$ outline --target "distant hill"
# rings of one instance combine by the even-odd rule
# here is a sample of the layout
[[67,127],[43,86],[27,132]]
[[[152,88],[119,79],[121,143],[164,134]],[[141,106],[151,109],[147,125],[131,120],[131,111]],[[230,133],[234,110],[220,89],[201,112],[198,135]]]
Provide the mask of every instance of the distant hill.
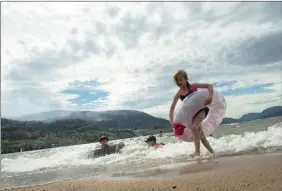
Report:
[[243,115],[240,119],[240,121],[248,121],[256,119],[262,119],[266,118],[273,117],[281,116],[282,114],[282,106],[274,106],[276,107],[271,107],[262,111],[261,113],[251,113]]
[[[35,121],[52,122],[57,120],[66,119],[78,119],[102,125],[103,126],[113,126],[123,128],[149,128],[153,126],[167,126],[169,123],[169,121],[165,119],[155,117],[143,112],[132,110],[116,110],[100,112],[90,111],[74,111],[56,110],[54,111],[44,112],[36,114],[23,116],[16,119],[16,120],[27,121]],[[282,106],[275,106],[266,109],[260,113],[250,113],[243,115],[240,119],[230,118],[224,118],[222,123],[225,124],[247,121],[258,119],[268,118],[271,117],[282,116]]]
[[229,124],[233,123],[237,123],[240,121],[238,119],[230,118],[224,118],[222,122],[222,124]]
[[[158,126],[169,126],[169,121],[165,119],[155,117],[143,112],[132,110],[116,110],[100,112],[90,111],[74,111],[56,110],[54,111],[44,112],[32,115],[23,116],[16,119],[17,120],[32,121],[53,122],[57,120],[66,119],[78,119],[93,123],[100,127],[117,128],[129,129],[134,128],[152,128]],[[227,124],[239,122],[249,121],[257,119],[269,118],[270,117],[282,116],[282,106],[275,106],[266,109],[260,113],[250,113],[243,115],[240,119],[230,118],[224,118],[222,124]]]
[[275,107],[271,107],[264,110],[260,113],[249,113],[244,115],[240,118],[239,119],[229,118],[224,118],[223,122],[221,123],[226,124],[240,122],[250,121],[253,120],[258,119],[262,119],[272,117],[282,116],[282,106],[273,106]]
[[101,128],[107,128],[136,129],[145,129],[143,128],[149,129],[158,127],[160,128],[169,126],[169,121],[165,119],[155,117],[143,112],[131,110],[116,110],[99,112],[89,111],[71,111],[55,110],[57,111],[44,112],[37,114],[25,116],[16,119],[18,120],[25,121],[36,121],[49,122],[53,122],[57,120],[68,119],[77,119],[86,121],[97,126]]

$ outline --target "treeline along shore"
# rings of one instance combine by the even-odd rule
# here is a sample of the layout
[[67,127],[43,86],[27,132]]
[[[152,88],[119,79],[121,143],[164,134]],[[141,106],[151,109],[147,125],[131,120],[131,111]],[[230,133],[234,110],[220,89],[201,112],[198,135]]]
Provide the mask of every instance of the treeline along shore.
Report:
[[86,121],[78,119],[67,119],[57,120],[53,122],[49,123],[33,121],[19,121],[1,118],[2,129],[1,130],[1,154],[42,149],[50,148],[54,147],[65,146],[98,142],[101,135],[108,135],[111,140],[120,139],[159,133],[160,131],[165,132],[171,132],[172,130],[166,126],[162,127],[160,126],[156,126],[150,129],[128,129],[108,128],[100,127]]

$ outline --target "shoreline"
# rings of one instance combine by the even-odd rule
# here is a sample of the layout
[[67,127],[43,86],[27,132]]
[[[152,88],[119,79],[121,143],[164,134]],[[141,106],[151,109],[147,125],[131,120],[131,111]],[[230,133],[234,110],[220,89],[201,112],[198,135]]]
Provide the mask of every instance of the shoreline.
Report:
[[[78,191],[131,191],[152,190],[156,191],[175,190],[179,191],[196,190],[200,191],[209,190],[233,190],[237,191],[246,190],[253,190],[257,191],[262,190],[269,190],[274,191],[282,190],[282,153],[267,153],[269,154],[243,155],[230,157],[216,158],[206,161],[199,161],[199,163],[180,167],[177,175],[171,175],[170,177],[158,178],[151,176],[143,179],[139,178],[125,179],[102,179],[88,178],[68,180],[27,187],[6,189],[4,190],[17,191],[69,191],[73,190]],[[160,175],[165,172],[170,173],[172,169],[160,170],[155,171]]]

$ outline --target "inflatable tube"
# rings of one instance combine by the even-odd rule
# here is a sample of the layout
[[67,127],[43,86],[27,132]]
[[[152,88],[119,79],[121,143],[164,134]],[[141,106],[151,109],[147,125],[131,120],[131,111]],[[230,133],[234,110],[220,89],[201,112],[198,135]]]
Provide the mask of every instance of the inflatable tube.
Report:
[[[210,108],[208,114],[201,124],[204,134],[207,136],[211,135],[219,126],[224,118],[226,107],[226,102],[224,96],[218,91],[214,89],[213,94],[212,104],[204,106],[204,102],[208,95],[208,89],[201,89],[192,93],[185,98],[181,104],[178,110],[174,115],[174,126],[180,124],[183,126],[185,126],[183,135],[180,135],[179,138],[184,141],[189,142],[193,141],[193,136],[191,131],[191,127],[193,118],[198,111],[206,107]],[[177,134],[174,128],[175,135]]]
[[120,144],[110,145],[109,147],[99,148],[101,149],[96,149],[92,151],[91,150],[88,156],[88,158],[95,158],[107,155],[116,153],[116,146],[118,146],[118,148],[117,152],[118,152],[126,145],[122,142],[118,143]]

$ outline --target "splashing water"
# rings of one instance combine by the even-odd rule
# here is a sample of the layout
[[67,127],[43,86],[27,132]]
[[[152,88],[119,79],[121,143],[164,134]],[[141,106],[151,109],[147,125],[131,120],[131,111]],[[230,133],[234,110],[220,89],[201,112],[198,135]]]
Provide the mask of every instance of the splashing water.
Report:
[[[148,148],[144,141],[147,137],[139,137],[109,142],[115,144],[122,141],[125,145],[120,154],[113,154],[94,159],[88,159],[87,154],[98,146],[98,143],[79,145],[42,150],[2,155],[1,169],[2,177],[6,177],[6,181],[9,182],[9,178],[23,177],[27,178],[27,174],[33,175],[40,173],[41,179],[44,179],[42,174],[55,173],[57,177],[71,178],[80,177],[91,176],[104,173],[105,171],[124,170],[128,168],[138,170],[138,169],[168,165],[172,163],[192,161],[193,159],[188,156],[194,151],[193,143],[185,143],[187,142],[178,143],[176,138],[171,134],[166,134],[162,137],[158,137],[158,141],[165,143],[164,147],[156,150],[152,148]],[[256,152],[267,152],[280,151],[282,148],[282,121],[264,131],[256,132],[246,132],[241,135],[228,135],[217,138],[209,137],[207,138],[219,156],[234,155]],[[202,152],[203,158],[209,157],[208,152],[202,147]],[[46,179],[51,180],[50,176],[55,176],[50,174]],[[20,185],[14,183],[12,185]]]

